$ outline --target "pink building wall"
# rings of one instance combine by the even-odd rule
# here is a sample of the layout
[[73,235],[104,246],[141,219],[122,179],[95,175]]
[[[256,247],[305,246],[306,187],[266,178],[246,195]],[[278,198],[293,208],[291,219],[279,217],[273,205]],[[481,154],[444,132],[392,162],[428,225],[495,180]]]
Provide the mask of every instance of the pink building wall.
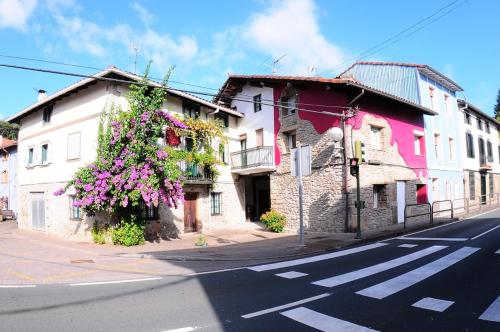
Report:
[[[356,103],[360,108],[356,116],[348,120],[347,124],[351,125],[354,130],[359,130],[361,126],[363,117],[368,114],[375,117],[383,118],[389,124],[391,131],[390,145],[397,144],[398,151],[408,167],[414,170],[417,177],[421,176],[427,179],[427,166],[425,146],[425,140],[421,146],[421,155],[415,155],[414,137],[414,131],[424,132],[424,126],[423,113],[416,109],[366,92]],[[306,89],[298,88],[299,98],[298,108],[324,112],[341,113],[348,103],[348,99],[347,90],[336,89],[334,85],[331,90],[326,90],[325,84],[308,84]],[[340,118],[299,110],[298,114],[300,119],[309,121],[318,133],[322,134],[330,128],[340,126]],[[277,142],[280,125],[279,109],[276,105],[274,110],[275,128],[275,159],[277,166],[281,162],[280,158],[281,154]],[[274,89],[274,95],[275,105],[279,102],[280,95],[285,85],[284,84]],[[425,185],[418,189],[419,201],[427,201]]]

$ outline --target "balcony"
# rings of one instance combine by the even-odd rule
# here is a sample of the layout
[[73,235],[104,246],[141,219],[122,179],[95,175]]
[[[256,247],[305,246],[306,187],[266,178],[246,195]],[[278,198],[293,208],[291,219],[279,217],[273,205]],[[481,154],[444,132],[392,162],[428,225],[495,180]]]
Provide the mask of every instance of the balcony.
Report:
[[245,175],[270,172],[275,171],[274,156],[274,147],[270,146],[264,146],[244,150],[231,153],[231,171],[238,174]]
[[480,170],[483,171],[491,170],[492,167],[491,164],[493,161],[491,157],[488,157],[487,159],[486,155],[480,154],[479,156],[480,166]]
[[203,165],[199,165],[183,161],[178,163],[180,169],[184,175],[186,184],[211,184],[212,180],[209,173]]

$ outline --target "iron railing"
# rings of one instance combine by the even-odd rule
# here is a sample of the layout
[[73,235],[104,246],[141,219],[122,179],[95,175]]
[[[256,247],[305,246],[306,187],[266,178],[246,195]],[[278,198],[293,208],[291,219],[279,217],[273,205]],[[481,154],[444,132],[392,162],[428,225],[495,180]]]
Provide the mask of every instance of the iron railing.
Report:
[[184,161],[178,163],[180,169],[185,177],[186,181],[191,182],[211,182],[210,174],[206,168],[202,165],[191,163]]
[[[403,227],[404,231],[406,231],[406,227],[407,219],[412,218],[429,215],[429,223],[432,224],[433,222],[433,218],[432,207],[430,203],[421,203],[419,204],[409,204],[405,205],[404,214],[404,223]],[[410,208],[414,209],[419,207],[423,207],[425,206],[428,208],[426,212],[408,215],[408,208]]]
[[231,161],[231,168],[232,170],[249,168],[253,167],[264,166],[274,166],[274,148],[271,146],[263,146],[230,153]]

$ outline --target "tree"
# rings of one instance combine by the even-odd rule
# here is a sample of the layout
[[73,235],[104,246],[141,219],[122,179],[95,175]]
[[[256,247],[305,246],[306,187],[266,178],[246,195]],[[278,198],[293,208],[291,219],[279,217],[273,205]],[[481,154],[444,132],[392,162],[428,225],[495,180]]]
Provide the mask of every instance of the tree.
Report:
[[5,121],[0,121],[0,135],[2,135],[2,136],[13,140],[17,140],[18,133],[19,129],[19,125],[10,123]]
[[497,97],[496,104],[494,110],[495,119],[500,120],[500,88],[497,95]]
[[[144,243],[144,222],[141,211],[143,206],[157,206],[161,202],[172,208],[177,208],[184,200],[182,185],[185,175],[178,165],[182,161],[201,165],[208,169],[213,177],[217,175],[216,166],[219,162],[214,155],[213,142],[225,143],[220,122],[204,121],[200,119],[178,119],[166,110],[162,109],[166,96],[166,80],[164,86],[152,88],[148,85],[147,71],[141,84],[132,84],[127,96],[128,109],[113,107],[108,111],[102,113],[99,126],[97,156],[94,162],[78,171],[65,187],[53,193],[60,196],[73,185],[76,193],[74,205],[80,207],[88,214],[105,211],[117,216],[120,222],[113,234],[113,243],[129,245]],[[179,136],[190,136],[194,142],[192,152],[174,148],[180,142]],[[127,232],[135,234],[132,241],[119,240],[118,236],[127,236]],[[166,137],[167,143],[166,147],[159,143]]]

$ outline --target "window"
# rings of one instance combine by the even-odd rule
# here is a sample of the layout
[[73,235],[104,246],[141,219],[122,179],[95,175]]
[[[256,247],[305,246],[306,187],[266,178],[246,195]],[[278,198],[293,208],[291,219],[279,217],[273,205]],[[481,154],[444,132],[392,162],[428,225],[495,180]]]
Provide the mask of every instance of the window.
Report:
[[183,101],[183,114],[188,117],[192,117],[197,118],[200,116],[200,106],[191,102],[185,101]]
[[221,213],[221,193],[213,193],[215,192],[211,193],[211,215],[220,215]]
[[41,145],[41,163],[43,164],[47,164],[49,161],[49,156],[48,158],[49,150],[49,144],[47,143]]
[[448,142],[449,154],[449,158],[450,160],[454,160],[455,156],[454,157],[455,149],[454,142],[454,138],[450,137],[449,136]]
[[151,203],[149,207],[142,201],[140,203],[141,215],[144,220],[155,220],[159,219],[159,214],[158,207],[152,204]]
[[288,142],[288,146],[290,150],[296,148],[297,146],[296,136],[296,132],[294,131],[287,134]]
[[485,129],[486,133],[490,133],[490,127],[489,123],[485,122]]
[[229,126],[229,118],[227,114],[223,113],[216,113],[214,117],[219,120],[223,123],[224,128],[228,128]]
[[493,162],[492,144],[490,141],[487,141],[487,154],[488,162]]
[[475,175],[473,171],[469,171],[469,198],[473,200],[475,199]]
[[478,119],[477,120],[477,127],[479,130],[483,130],[483,124],[482,120]]
[[298,96],[297,92],[293,86],[289,83],[287,83],[287,85],[283,90],[280,97],[280,107],[281,115],[283,116],[287,116],[296,113],[297,109],[298,100]]
[[263,133],[263,129],[259,129],[257,130],[256,131],[256,147],[262,147],[263,145],[263,139],[264,141]]
[[194,146],[194,142],[192,138],[190,137],[185,137],[185,150],[188,151],[192,151]]
[[8,174],[7,170],[3,170],[5,171],[2,171],[1,178],[1,183],[8,183]]
[[254,111],[255,113],[260,111],[262,110],[261,95],[262,94],[258,94],[253,97],[253,101]]
[[79,159],[80,157],[80,132],[76,132],[78,133],[73,133],[68,135],[67,144],[67,159],[70,160]]
[[449,96],[445,94],[444,97],[444,104],[445,110],[448,114],[449,112],[449,107],[448,102]]
[[33,165],[34,161],[34,147],[30,147],[28,150],[27,157],[27,165],[30,166],[28,165]]
[[373,149],[380,150],[382,149],[381,140],[381,133],[382,129],[379,127],[370,126],[371,144],[371,148]]
[[43,122],[46,123],[50,122],[53,109],[53,106],[51,105],[46,107],[43,110]]
[[471,123],[471,115],[469,113],[465,112],[464,113],[464,121],[465,123],[470,125]]
[[493,174],[490,173],[489,176],[489,194],[490,198],[494,196],[494,183]]
[[441,152],[440,139],[440,134],[434,134],[434,139],[435,155],[436,159],[439,159],[440,157]]
[[485,148],[484,141],[482,138],[478,138],[479,151],[479,155],[480,165],[482,165],[486,164],[486,159]]
[[429,91],[430,103],[430,107],[433,111],[434,109],[434,88],[430,87],[429,86]]
[[415,135],[414,138],[415,155],[423,155],[423,136],[419,135]]
[[[475,158],[475,155],[473,142],[473,138],[472,134],[468,132],[467,134],[466,132],[466,143],[467,157],[470,158]],[[500,151],[500,145],[499,147],[499,153]]]
[[373,188],[373,208],[383,208],[387,207],[387,202],[386,185],[374,185]]
[[75,196],[71,195],[70,197],[69,195],[69,205],[70,215],[70,219],[75,220],[81,220],[82,218],[82,212],[80,207],[74,205],[75,200]]

